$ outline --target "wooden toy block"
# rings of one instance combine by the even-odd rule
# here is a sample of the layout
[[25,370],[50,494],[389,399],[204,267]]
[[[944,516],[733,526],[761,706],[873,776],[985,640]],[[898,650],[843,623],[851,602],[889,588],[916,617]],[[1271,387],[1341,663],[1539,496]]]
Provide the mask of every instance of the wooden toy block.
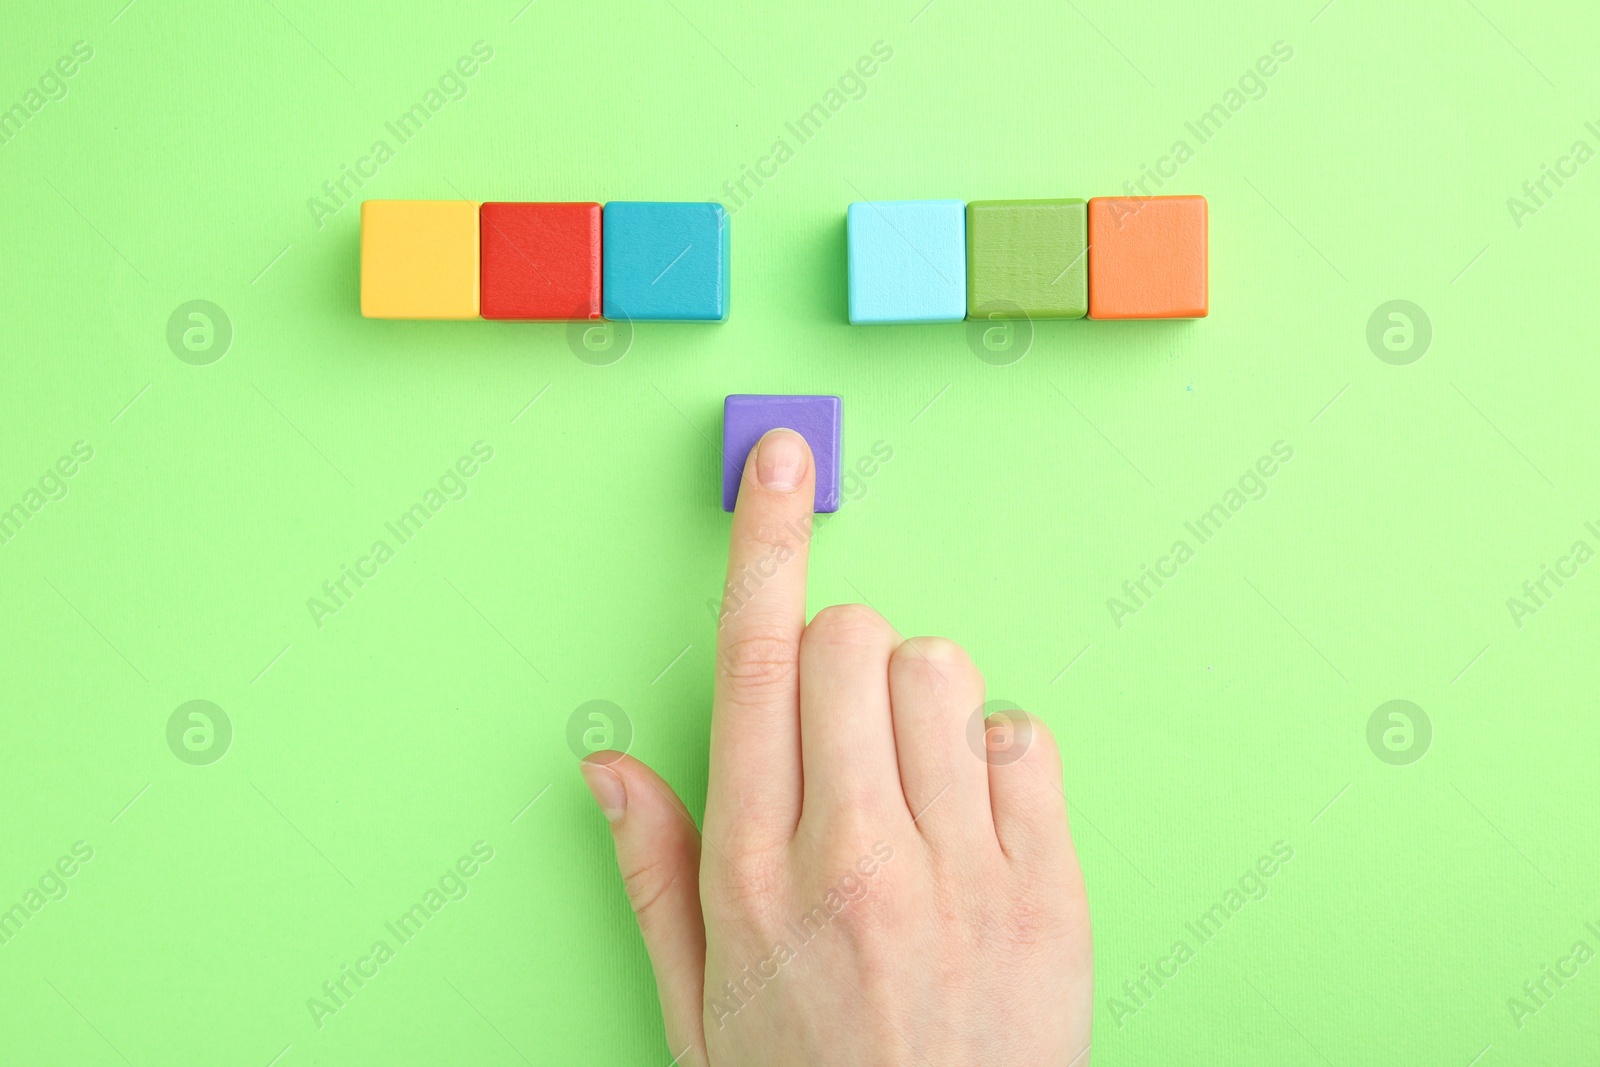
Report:
[[965,318],[967,309],[965,206],[960,200],[853,202],[847,212],[849,318],[852,324],[892,324],[954,322]]
[[837,512],[839,505],[842,403],[838,396],[814,395],[761,395],[735,394],[725,399],[723,441],[723,506],[726,511],[734,510],[745,464],[751,450],[767,431],[781,427],[797,431],[807,442],[813,451],[816,473],[814,511],[821,513]]
[[1207,202],[1201,195],[1145,198],[1092,198],[1088,204],[1089,318],[1097,319],[1201,318],[1208,314]]
[[1087,213],[1083,199],[978,201],[966,205],[967,315],[972,318],[1082,318],[1088,310]]
[[729,314],[730,230],[728,218],[721,203],[611,202],[603,210],[603,308],[606,319],[645,321],[724,321]]
[[477,201],[435,201],[367,200],[361,206],[361,310],[364,317],[403,319],[473,319],[479,315],[479,230]]
[[542,320],[587,320],[601,317],[602,209],[599,203],[525,203],[491,202],[482,204],[480,211],[481,284],[481,316],[486,319]]

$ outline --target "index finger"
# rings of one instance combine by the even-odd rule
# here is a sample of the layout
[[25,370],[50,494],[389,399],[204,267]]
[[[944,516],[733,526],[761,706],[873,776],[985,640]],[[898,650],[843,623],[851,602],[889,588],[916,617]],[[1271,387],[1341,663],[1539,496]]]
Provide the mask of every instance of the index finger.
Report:
[[799,642],[805,626],[807,562],[815,499],[815,464],[807,441],[792,429],[774,429],[762,437],[746,460],[733,519],[726,585],[718,630],[706,821],[708,839],[725,840],[737,837],[753,842],[787,841],[799,819],[802,787],[799,723]]

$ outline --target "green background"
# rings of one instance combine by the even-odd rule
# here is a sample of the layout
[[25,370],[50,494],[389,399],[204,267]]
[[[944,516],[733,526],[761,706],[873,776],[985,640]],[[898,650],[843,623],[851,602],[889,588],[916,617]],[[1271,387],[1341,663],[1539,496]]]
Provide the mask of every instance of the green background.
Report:
[[[0,390],[0,508],[19,503],[79,440],[94,454],[0,551],[5,636],[0,658],[0,909],[17,904],[78,840],[94,854],[0,951],[0,1060],[22,1064],[667,1064],[647,961],[565,731],[574,708],[600,698],[624,708],[641,755],[702,811],[714,625],[729,520],[718,507],[720,403],[732,391],[842,394],[845,460],[892,450],[815,537],[812,602],[869,601],[906,633],[941,632],[969,647],[997,697],[1034,709],[1056,730],[1096,927],[1096,1063],[1589,1063],[1600,1045],[1600,959],[1519,1022],[1507,1002],[1581,940],[1600,952],[1600,731],[1595,714],[1600,563],[1591,562],[1519,621],[1506,602],[1600,526],[1594,249],[1600,164],[1590,162],[1518,220],[1506,202],[1600,125],[1592,8],[1491,0],[1175,3],[567,3],[93,2],[14,10],[0,45],[0,107],[19,102],[78,40],[94,53],[0,150],[5,389]],[[358,205],[318,220],[308,202],[385,138],[394,150],[358,198],[713,199],[784,138],[789,156],[733,214],[733,317],[718,327],[642,324],[609,366],[559,325],[369,322],[357,316]],[[1183,139],[1193,151],[1163,190],[1210,199],[1212,317],[1196,323],[1042,323],[1009,366],[962,327],[852,328],[845,323],[844,210],[854,199],[1058,197],[1117,193]],[[306,1004],[480,840],[494,859],[320,1029]],[[481,440],[494,457],[333,616],[315,623],[306,604]],[[216,702],[234,729],[224,758],[194,767],[167,746],[168,717],[194,698]],[[223,359],[192,366],[167,346],[168,317],[194,298],[219,304],[234,332]],[[1421,360],[1394,366],[1368,346],[1368,318],[1393,298],[1424,308],[1433,338]],[[1366,740],[1375,708],[1412,700],[1432,724],[1423,758],[1395,766]],[[1186,929],[1282,840],[1294,857],[1202,947]],[[481,40],[494,53],[404,146],[385,130]],[[1206,545],[1185,530],[1282,441],[1294,454]],[[805,144],[786,129],[881,40],[893,53]],[[1293,53],[1204,145],[1187,129],[1282,40]],[[1119,626],[1107,602],[1183,537],[1195,556]],[[1112,1000],[1183,938],[1194,955],[1131,1016]]]

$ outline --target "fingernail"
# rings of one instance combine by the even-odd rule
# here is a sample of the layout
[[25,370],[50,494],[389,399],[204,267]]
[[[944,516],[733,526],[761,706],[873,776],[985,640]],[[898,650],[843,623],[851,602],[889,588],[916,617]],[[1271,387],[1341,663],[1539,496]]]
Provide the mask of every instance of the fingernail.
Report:
[[625,787],[619,776],[602,765],[585,761],[579,764],[585,782],[608,821],[614,823],[624,816],[627,801]]
[[757,480],[764,489],[786,493],[794,491],[802,481],[805,472],[806,450],[803,439],[797,432],[787,429],[774,429],[765,434],[758,445],[756,460]]

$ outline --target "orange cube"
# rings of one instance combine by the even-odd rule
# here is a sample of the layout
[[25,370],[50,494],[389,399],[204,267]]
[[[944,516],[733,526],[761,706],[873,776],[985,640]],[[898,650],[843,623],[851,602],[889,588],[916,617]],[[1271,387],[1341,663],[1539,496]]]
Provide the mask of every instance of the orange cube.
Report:
[[1092,198],[1088,203],[1088,317],[1092,319],[1136,319],[1201,318],[1208,314],[1207,202],[1201,195],[1139,198]]

